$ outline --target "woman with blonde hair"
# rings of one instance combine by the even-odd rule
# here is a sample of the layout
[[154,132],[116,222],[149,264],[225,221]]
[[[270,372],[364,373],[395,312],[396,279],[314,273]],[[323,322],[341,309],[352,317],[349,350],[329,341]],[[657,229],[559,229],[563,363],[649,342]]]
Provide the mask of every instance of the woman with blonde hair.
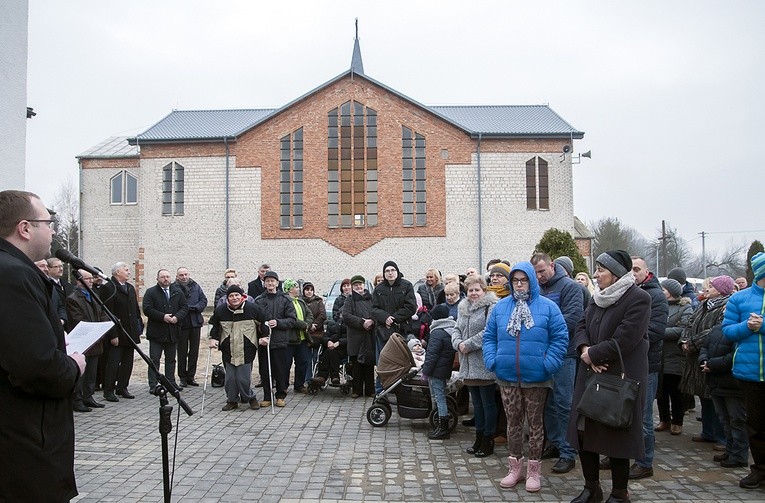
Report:
[[591,295],[595,292],[595,288],[588,274],[584,272],[579,272],[581,273],[576,274],[575,279],[576,281],[586,287]]

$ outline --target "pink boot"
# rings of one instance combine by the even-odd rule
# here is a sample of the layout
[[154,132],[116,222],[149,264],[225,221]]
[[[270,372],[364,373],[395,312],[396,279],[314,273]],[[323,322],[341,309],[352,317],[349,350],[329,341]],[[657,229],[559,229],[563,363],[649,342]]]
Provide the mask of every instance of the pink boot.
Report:
[[541,487],[541,461],[537,460],[528,460],[528,471],[525,488],[527,492],[538,492]]
[[514,487],[517,483],[525,478],[524,469],[524,457],[516,458],[511,456],[508,458],[509,462],[509,471],[507,476],[500,481],[500,487],[505,488],[505,489]]

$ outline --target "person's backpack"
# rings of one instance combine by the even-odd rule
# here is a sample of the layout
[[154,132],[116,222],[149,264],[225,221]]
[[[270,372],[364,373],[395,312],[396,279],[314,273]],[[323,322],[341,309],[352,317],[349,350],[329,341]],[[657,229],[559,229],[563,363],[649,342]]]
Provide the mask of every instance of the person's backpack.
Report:
[[214,364],[213,367],[211,377],[211,387],[223,387],[225,382],[225,372],[223,364]]

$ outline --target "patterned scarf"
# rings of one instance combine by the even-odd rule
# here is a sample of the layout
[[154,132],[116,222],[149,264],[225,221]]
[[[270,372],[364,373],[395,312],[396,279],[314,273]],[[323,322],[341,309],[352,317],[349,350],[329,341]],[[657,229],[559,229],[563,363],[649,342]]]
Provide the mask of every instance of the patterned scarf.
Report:
[[598,306],[602,308],[606,308],[610,306],[620,299],[629,287],[635,284],[634,272],[630,271],[620,278],[613,284],[601,290],[598,286],[593,295],[593,299]]
[[707,311],[713,310],[720,306],[725,304],[730,297],[730,295],[726,295],[724,296],[720,296],[712,298],[706,300],[706,307]]
[[512,336],[518,336],[520,333],[522,325],[529,329],[535,326],[527,301],[529,299],[530,295],[528,291],[523,292],[513,291],[513,297],[516,301],[516,303],[507,325],[507,332]]

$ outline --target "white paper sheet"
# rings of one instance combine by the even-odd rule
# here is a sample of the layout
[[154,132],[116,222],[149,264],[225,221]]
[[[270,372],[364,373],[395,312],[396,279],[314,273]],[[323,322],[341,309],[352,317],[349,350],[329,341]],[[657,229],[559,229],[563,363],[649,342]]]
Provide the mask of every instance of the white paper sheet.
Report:
[[97,342],[108,330],[114,326],[114,323],[110,321],[100,322],[91,322],[81,321],[76,326],[66,337],[67,344],[66,349],[69,355],[77,352],[82,354]]

